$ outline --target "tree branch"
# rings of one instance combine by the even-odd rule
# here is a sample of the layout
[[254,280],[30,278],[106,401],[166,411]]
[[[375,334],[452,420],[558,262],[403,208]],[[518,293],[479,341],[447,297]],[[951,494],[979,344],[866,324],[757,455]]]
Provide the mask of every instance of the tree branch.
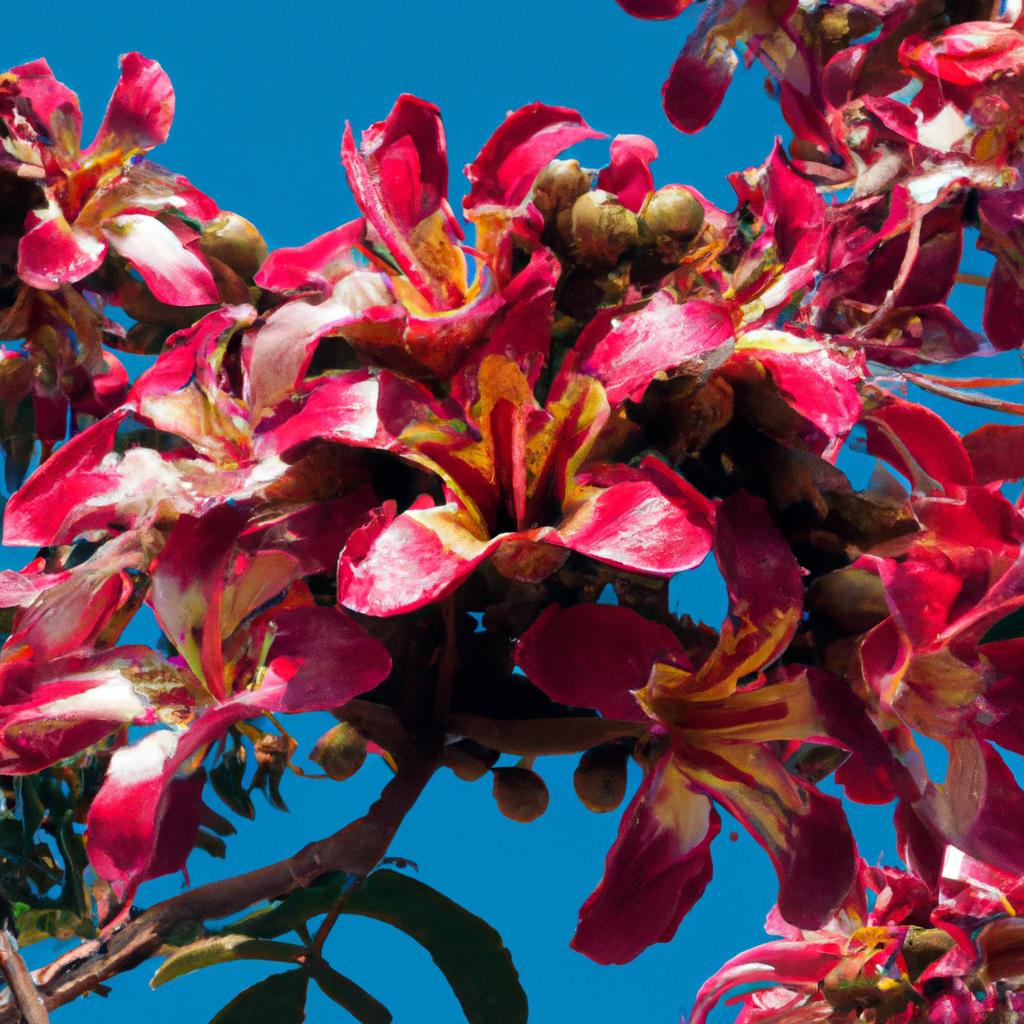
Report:
[[96,940],[85,943],[33,974],[44,1002],[42,1017],[32,1018],[12,1002],[0,1007],[0,1024],[17,1024],[24,1013],[29,1024],[42,1024],[46,1019],[44,1005],[51,1010],[97,988],[104,980],[132,968],[157,953],[172,930],[185,923],[227,917],[259,902],[280,897],[309,885],[323,875],[337,870],[360,876],[370,873],[384,855],[401,823],[433,773],[437,759],[414,755],[399,762],[399,771],[365,815],[329,837],[310,844],[285,860],[238,876],[201,886],[155,905],[115,932],[106,943]]
[[5,927],[0,929],[0,971],[8,983],[13,1002],[11,1009],[17,1012],[18,1018],[28,1024],[48,1024],[49,1018],[45,1004],[21,956],[16,943],[10,932]]

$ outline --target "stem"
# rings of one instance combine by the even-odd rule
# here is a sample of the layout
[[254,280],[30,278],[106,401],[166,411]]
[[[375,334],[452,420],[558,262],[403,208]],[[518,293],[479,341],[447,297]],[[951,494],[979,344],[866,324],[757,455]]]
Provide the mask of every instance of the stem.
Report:
[[[369,874],[385,854],[397,830],[435,770],[436,757],[414,754],[401,760],[399,773],[391,780],[366,815],[326,838],[312,843],[280,862],[231,878],[201,886],[152,906],[111,936],[106,945],[98,941],[88,941],[34,974],[46,1007],[51,1010],[95,989],[104,980],[130,969],[159,952],[166,936],[183,923],[228,917],[256,903],[280,897],[307,886],[323,875],[337,870],[359,876]],[[0,1008],[0,1024],[17,1024],[24,1012],[10,1004]],[[45,1009],[42,1017],[25,1017],[29,1024],[45,1024]]]
[[8,1004],[7,1010],[18,1010],[19,1019],[27,1024],[48,1024],[49,1018],[45,1004],[18,950],[16,942],[5,926],[0,931],[0,970],[7,982],[13,999],[13,1005]]

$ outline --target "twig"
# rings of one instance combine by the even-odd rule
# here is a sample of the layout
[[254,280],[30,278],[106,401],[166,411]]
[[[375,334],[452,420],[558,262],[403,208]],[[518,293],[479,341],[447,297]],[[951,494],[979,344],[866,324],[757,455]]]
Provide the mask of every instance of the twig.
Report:
[[[193,889],[149,908],[112,935],[106,945],[90,940],[34,974],[46,1007],[51,1010],[97,988],[102,982],[135,966],[157,953],[170,933],[183,923],[228,917],[262,901],[281,897],[309,885],[325,874],[339,870],[359,877],[370,873],[384,855],[397,830],[434,771],[437,761],[433,751],[414,753],[402,759],[399,773],[390,781],[366,815],[325,839],[311,843],[289,858],[260,869]],[[20,1018],[16,1006],[0,1007],[0,1024],[18,1024]],[[41,1018],[28,1018],[30,1024],[45,1021]]]
[[13,1004],[7,1004],[10,1010],[17,1009],[24,1024],[48,1024],[49,1018],[45,1004],[21,956],[14,938],[5,926],[0,931],[0,970],[7,982],[13,999]]

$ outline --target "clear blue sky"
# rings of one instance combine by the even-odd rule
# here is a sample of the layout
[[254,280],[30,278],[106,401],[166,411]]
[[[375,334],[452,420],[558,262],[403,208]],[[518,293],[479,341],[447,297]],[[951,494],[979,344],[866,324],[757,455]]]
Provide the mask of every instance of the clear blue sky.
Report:
[[[518,0],[514,3],[406,0],[380,5],[346,2],[133,4],[127,8],[55,1],[6,22],[0,48],[3,68],[43,55],[82,99],[87,135],[98,123],[117,74],[117,54],[135,49],[162,62],[177,88],[177,115],[170,142],[153,156],[259,226],[272,247],[299,244],[355,215],[337,155],[345,119],[358,130],[385,116],[399,92],[413,92],[441,106],[448,134],[454,207],[463,195],[460,173],[507,111],[534,100],[575,107],[600,131],[646,134],[660,146],[655,181],[692,183],[719,204],[732,207],[726,172],[762,162],[782,121],[763,93],[761,72],[741,73],[714,125],[694,139],[673,131],[660,110],[660,86],[692,20],[647,24],[627,17],[612,0]],[[715,846],[715,880],[672,944],[654,947],[628,967],[600,968],[568,949],[578,906],[597,881],[620,815],[590,815],[572,792],[573,761],[549,759],[538,764],[553,794],[549,814],[531,826],[510,823],[495,810],[487,780],[468,785],[445,773],[436,779],[403,827],[391,851],[419,863],[420,878],[497,926],[514,956],[530,998],[532,1024],[599,1024],[636,1019],[655,1024],[675,1024],[702,981],[727,957],[763,939],[762,921],[774,898],[776,880],[764,853],[728,819]],[[327,947],[336,965],[390,1006],[398,1024],[448,1024],[463,1018],[443,979],[417,945],[375,922],[343,918]],[[231,868],[260,867],[360,814],[386,780],[386,768],[371,764],[346,785],[286,779],[290,816],[275,811],[258,798],[258,820],[230,841]],[[151,1024],[201,1024],[262,971],[248,966],[217,967],[150,993],[151,963],[116,981],[108,1000],[91,997],[54,1014],[62,1024],[138,1015]],[[677,586],[680,608],[717,626],[725,604],[720,581],[706,568]],[[851,815],[865,857],[893,856],[887,809],[854,808]],[[220,876],[225,867],[199,851],[190,862],[197,883]],[[292,724],[307,749],[331,719],[309,716]],[[314,995],[307,1018],[314,1022],[345,1018],[334,1005]],[[177,891],[180,878],[152,883],[139,894],[143,905]],[[577,153],[590,167],[604,164],[608,143],[587,143]],[[976,302],[960,307],[974,327],[981,317]],[[21,564],[21,552],[5,552],[4,565]],[[849,465],[861,475],[864,458],[852,455]],[[35,947],[32,959],[55,952]]]

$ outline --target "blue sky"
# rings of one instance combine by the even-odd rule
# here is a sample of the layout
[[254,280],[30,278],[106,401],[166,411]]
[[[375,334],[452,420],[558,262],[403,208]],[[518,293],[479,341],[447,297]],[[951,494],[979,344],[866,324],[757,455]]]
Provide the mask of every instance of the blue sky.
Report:
[[[386,115],[398,93],[413,92],[441,106],[448,134],[454,207],[462,195],[460,171],[508,111],[534,99],[578,108],[596,129],[650,135],[660,148],[655,181],[691,183],[721,205],[732,206],[725,173],[762,162],[782,122],[763,94],[760,72],[741,73],[714,125],[694,139],[673,131],[660,110],[660,86],[691,22],[643,23],[627,17],[612,0],[519,0],[515,3],[403,0],[380,6],[347,2],[134,4],[126,8],[55,1],[5,27],[0,53],[4,67],[46,55],[58,77],[80,93],[88,134],[99,122],[123,51],[137,50],[162,62],[177,88],[177,115],[170,142],[153,156],[259,226],[272,247],[299,244],[355,215],[337,155],[346,118],[359,130]],[[568,949],[578,906],[596,883],[619,817],[585,812],[572,792],[573,761],[549,759],[538,764],[552,791],[548,815],[528,827],[509,822],[496,811],[487,780],[467,785],[444,772],[431,785],[399,833],[391,852],[419,863],[420,878],[497,926],[512,952],[530,998],[532,1024],[595,1024],[632,1018],[675,1024],[703,980],[727,957],[763,939],[762,921],[774,898],[776,880],[764,853],[728,819],[715,848],[715,880],[672,944],[655,947],[626,968],[600,968]],[[374,922],[343,918],[327,947],[333,962],[392,1008],[397,1024],[445,1024],[461,1019],[457,1004],[425,953],[407,939]],[[286,779],[287,816],[259,800],[257,820],[229,842],[231,867],[256,867],[285,855],[362,813],[387,778],[378,762],[344,785]],[[118,980],[106,1001],[91,997],[54,1014],[64,1024],[137,1013],[153,1024],[202,1022],[262,972],[247,965],[214,968],[150,993],[151,963]],[[691,574],[677,586],[678,607],[717,626],[725,604],[720,581],[712,569]],[[853,808],[851,815],[865,857],[893,856],[887,809]],[[306,750],[331,721],[326,715],[290,722]],[[225,866],[200,852],[191,859],[192,878],[199,883],[220,876]],[[175,892],[181,879],[154,882],[139,895],[143,905]],[[592,167],[605,163],[607,142],[579,146],[578,156]],[[308,1020],[344,1019],[332,1003],[313,997]],[[959,307],[974,327],[981,316],[976,294]],[[979,369],[1014,373],[1006,361]],[[865,459],[853,455],[848,464],[858,474]],[[5,564],[20,563],[21,553],[5,552]]]

